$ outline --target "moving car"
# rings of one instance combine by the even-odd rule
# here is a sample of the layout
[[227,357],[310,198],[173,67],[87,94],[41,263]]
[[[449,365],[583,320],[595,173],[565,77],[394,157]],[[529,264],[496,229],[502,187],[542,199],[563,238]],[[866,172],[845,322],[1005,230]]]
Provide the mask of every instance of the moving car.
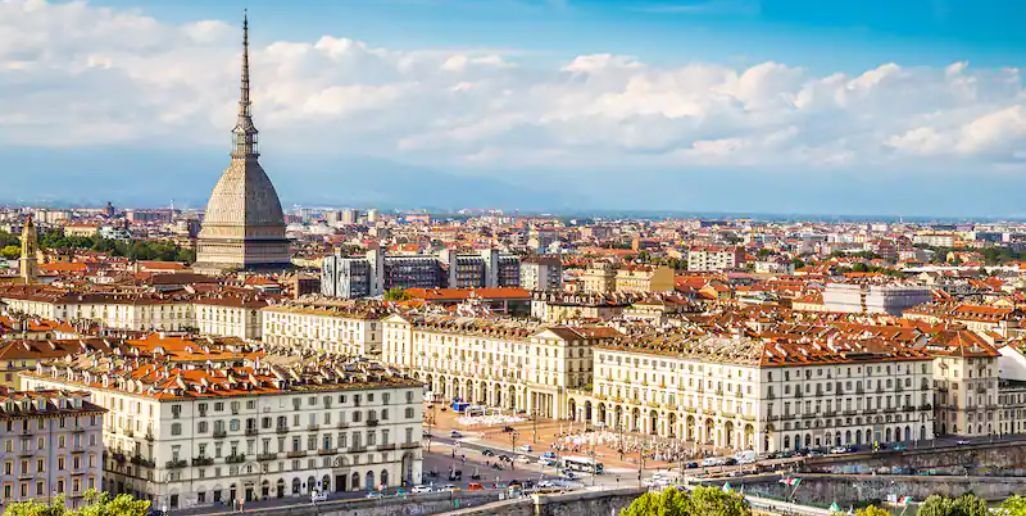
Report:
[[450,438],[456,439],[457,438],[462,438],[463,436],[459,431],[453,430],[450,433]]
[[961,446],[962,445],[968,445],[972,443],[969,440],[965,439],[958,439],[960,440],[956,440],[956,444]]
[[528,444],[524,444],[519,447],[518,446],[518,450],[522,452],[529,453],[533,451],[532,445]]
[[844,454],[849,452],[848,448],[843,446],[838,446],[831,448],[829,452],[831,454]]
[[431,486],[425,485],[419,485],[413,487],[411,491],[414,494],[423,494],[430,493],[434,490]]
[[483,456],[487,456],[490,457],[495,455],[494,451],[490,449],[485,449],[481,452]]
[[468,491],[479,491],[484,490],[483,484],[475,482],[473,482],[468,485],[467,490]]
[[326,492],[313,491],[311,494],[311,502],[319,502],[326,501],[328,497]]
[[525,455],[519,455],[516,460],[518,462],[527,464],[532,462],[531,458]]
[[383,498],[383,494],[379,491],[370,491],[366,496],[367,499],[381,499]]

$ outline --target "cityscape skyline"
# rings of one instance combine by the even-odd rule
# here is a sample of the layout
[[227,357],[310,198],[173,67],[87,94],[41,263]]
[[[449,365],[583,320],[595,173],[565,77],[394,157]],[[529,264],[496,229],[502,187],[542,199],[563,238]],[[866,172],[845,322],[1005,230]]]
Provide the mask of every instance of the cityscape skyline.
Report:
[[[900,13],[877,17],[881,4],[824,15],[800,14],[799,3],[701,2],[603,5],[595,2],[508,2],[489,9],[462,2],[352,2],[328,8],[322,22],[296,25],[274,5],[258,1],[253,7],[270,15],[254,44],[255,101],[268,143],[264,158],[285,204],[447,208],[482,207],[560,212],[579,210],[662,210],[859,215],[1017,218],[1026,195],[1021,146],[1026,139],[1026,112],[1018,53],[1023,37],[1003,28],[1018,16],[1007,2],[987,2],[970,17],[962,4],[912,3]],[[4,202],[83,204],[114,202],[199,207],[216,178],[232,110],[230,79],[237,58],[230,27],[243,5],[186,3],[176,6],[122,2],[56,3],[17,1],[2,6],[19,46],[5,45],[0,83],[6,115],[0,122],[0,158],[17,171]],[[653,34],[646,51],[629,37],[593,40],[616,19],[627,35],[647,27]],[[518,24],[546,18],[537,43],[517,32]],[[401,10],[409,30],[404,38],[380,23]],[[726,55],[739,40],[758,43],[758,53]],[[837,59],[824,59],[824,32],[835,34]],[[579,22],[560,42],[551,38],[551,26]],[[677,29],[695,40],[679,52],[666,50],[684,42],[667,35]],[[508,28],[489,36],[479,29],[510,16]],[[977,25],[1003,10],[1009,14],[989,32]],[[89,31],[60,31],[73,22],[95,27]],[[793,27],[791,41],[779,35],[782,26]],[[461,23],[479,30],[443,31]],[[518,34],[525,48],[516,48],[507,41]]]

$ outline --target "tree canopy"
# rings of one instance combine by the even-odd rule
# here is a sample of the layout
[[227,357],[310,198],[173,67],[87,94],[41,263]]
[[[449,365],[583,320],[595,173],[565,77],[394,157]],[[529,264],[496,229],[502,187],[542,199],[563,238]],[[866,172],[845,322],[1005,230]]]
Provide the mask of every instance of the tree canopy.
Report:
[[751,511],[747,503],[742,496],[736,493],[729,493],[714,487],[697,487],[691,492],[683,491],[671,486],[661,492],[648,492],[633,501],[630,506],[621,511],[621,516],[707,516],[751,516]]
[[145,500],[137,500],[129,494],[120,494],[112,498],[108,492],[99,492],[94,489],[89,489],[84,495],[86,505],[78,509],[70,509],[65,507],[63,495],[59,495],[48,504],[38,501],[15,502],[7,505],[3,516],[146,516],[150,506],[150,502]]
[[938,495],[932,495],[925,500],[917,512],[917,516],[988,516],[990,513],[986,503],[983,499],[971,494],[967,494],[954,498],[950,498]]

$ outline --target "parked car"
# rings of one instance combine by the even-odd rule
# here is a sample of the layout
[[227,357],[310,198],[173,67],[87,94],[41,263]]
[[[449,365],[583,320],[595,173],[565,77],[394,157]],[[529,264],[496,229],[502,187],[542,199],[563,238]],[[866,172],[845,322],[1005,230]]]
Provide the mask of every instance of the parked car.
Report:
[[460,489],[456,486],[452,484],[446,484],[440,488],[440,491],[445,492],[454,492],[459,490]]
[[411,491],[414,494],[423,494],[430,493],[434,490],[431,486],[425,485],[419,485],[413,487]]
[[543,453],[542,453],[541,457],[543,458],[550,459],[555,459],[557,456],[555,452],[551,451],[547,451]]
[[830,449],[830,454],[844,454],[849,452],[848,448],[844,446],[837,446]]
[[459,431],[453,430],[450,433],[450,438],[456,439],[457,438],[462,438],[463,436]]
[[730,458],[726,458],[723,462],[723,465],[730,466],[739,464],[738,463],[737,459],[732,457],[728,457]]
[[684,466],[688,469],[694,469],[699,467],[699,463],[695,462],[689,462]]
[[524,444],[519,447],[518,446],[518,450],[525,453],[529,453],[533,451],[532,445],[528,444]]
[[960,440],[956,440],[956,444],[961,446],[964,445],[968,445],[972,442],[966,439],[958,439]]
[[319,502],[326,501],[328,497],[326,492],[313,491],[311,494],[311,502]]
[[489,449],[485,449],[481,452],[483,456],[489,456],[487,457],[495,456],[495,452],[493,450]]
[[516,460],[518,462],[527,464],[532,462],[531,458],[525,455],[519,455]]
[[905,451],[908,449],[906,445],[902,444],[894,444],[891,449],[894,451]]
[[381,499],[383,498],[383,494],[379,491],[370,491],[366,496],[367,499]]

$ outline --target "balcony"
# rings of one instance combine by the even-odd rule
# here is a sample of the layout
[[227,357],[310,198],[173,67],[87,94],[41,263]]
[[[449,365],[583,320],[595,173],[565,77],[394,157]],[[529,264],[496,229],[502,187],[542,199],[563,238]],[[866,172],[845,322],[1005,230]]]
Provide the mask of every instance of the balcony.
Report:
[[76,426],[72,431],[74,432],[72,433],[83,433],[85,432],[85,428],[80,426]]
[[225,430],[221,429],[219,430],[214,430],[213,433],[213,438],[217,439],[224,438],[227,436],[227,432]]
[[421,443],[419,442],[411,442],[407,443],[403,443],[401,446],[402,449],[416,449],[421,448]]
[[117,462],[122,463],[124,463],[127,459],[126,457],[123,453],[119,452],[114,452],[112,455],[112,459]]
[[391,444],[384,444],[378,445],[376,449],[379,451],[388,451],[395,450],[397,446],[393,443],[389,443]]
[[267,461],[271,461],[277,459],[277,453],[263,453],[258,455],[257,456],[257,461],[263,462]]
[[350,446],[349,451],[352,452],[363,452],[367,451],[367,447],[363,445],[352,445],[354,446]]
[[146,432],[145,438],[147,441],[152,442],[154,441],[155,437],[152,432],[148,431]]
[[310,431],[318,431],[320,427],[318,424],[310,424],[307,426],[307,430]]
[[370,419],[366,421],[366,426],[369,427],[374,427],[378,426],[379,421],[376,419]]
[[131,457],[131,463],[142,467],[155,468],[155,461],[148,459],[146,459],[139,455]]
[[342,429],[349,428],[350,425],[347,423],[343,421],[341,421],[337,424],[337,428]]
[[259,430],[255,427],[251,427],[253,428],[246,428],[245,433],[245,435],[250,436],[254,436],[258,435]]
[[213,465],[214,461],[213,457],[198,457],[192,459],[192,466],[197,467],[208,466]]
[[289,429],[287,427],[283,426],[279,426],[274,430],[279,434],[283,434],[288,433]]
[[166,462],[166,469],[178,469],[186,467],[188,464],[187,460],[181,459],[179,460],[171,460]]
[[286,454],[288,458],[300,458],[306,456],[306,452],[304,451],[291,451]]
[[932,405],[929,403],[925,403],[927,404],[920,405],[919,408],[921,410],[928,411],[933,409]]
[[337,453],[337,450],[332,448],[323,448],[318,450],[318,455],[333,455]]
[[225,458],[225,464],[237,464],[245,462],[245,454],[237,454],[233,455],[230,455]]

